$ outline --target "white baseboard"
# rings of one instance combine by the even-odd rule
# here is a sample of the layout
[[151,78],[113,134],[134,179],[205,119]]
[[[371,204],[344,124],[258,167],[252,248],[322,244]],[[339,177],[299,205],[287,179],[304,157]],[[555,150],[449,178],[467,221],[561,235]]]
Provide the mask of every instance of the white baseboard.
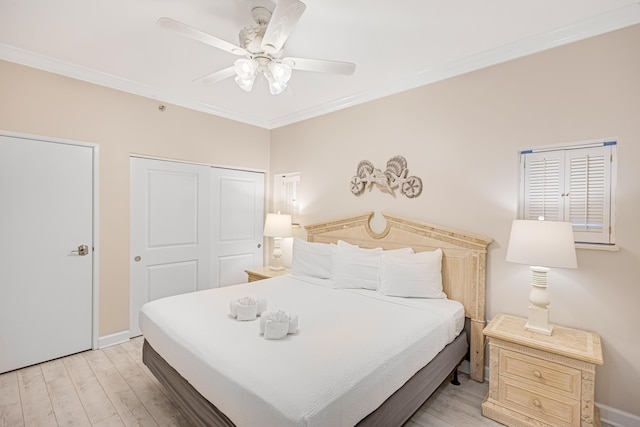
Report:
[[122,343],[128,341],[130,338],[130,334],[129,330],[125,330],[120,332],[104,336],[99,337],[98,344],[98,348],[102,349],[103,348]]
[[609,406],[596,402],[596,406],[600,409],[601,420],[602,422],[614,427],[640,427],[640,416],[635,415]]

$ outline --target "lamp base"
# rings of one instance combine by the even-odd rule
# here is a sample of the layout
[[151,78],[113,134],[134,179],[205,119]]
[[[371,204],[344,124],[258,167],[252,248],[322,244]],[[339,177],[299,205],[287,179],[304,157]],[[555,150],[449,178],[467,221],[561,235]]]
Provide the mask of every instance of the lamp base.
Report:
[[550,335],[551,335],[554,326],[548,325],[546,327],[542,326],[539,326],[531,323],[531,313],[529,313],[529,319],[525,325],[524,324],[524,328],[528,331],[535,332],[539,334]]
[[550,302],[548,291],[548,283],[547,274],[550,269],[543,267],[534,266],[530,267],[532,274],[532,288],[529,297],[529,315],[528,320],[525,326],[526,330],[551,336],[553,327],[549,325],[549,311],[547,307]]
[[551,325],[548,329],[543,329],[532,326],[530,326],[529,323],[525,324],[525,330],[546,335],[551,337],[553,328]]
[[284,270],[282,255],[281,244],[282,238],[276,237],[274,239],[274,244],[273,257],[272,262],[269,268],[273,271],[279,271]]

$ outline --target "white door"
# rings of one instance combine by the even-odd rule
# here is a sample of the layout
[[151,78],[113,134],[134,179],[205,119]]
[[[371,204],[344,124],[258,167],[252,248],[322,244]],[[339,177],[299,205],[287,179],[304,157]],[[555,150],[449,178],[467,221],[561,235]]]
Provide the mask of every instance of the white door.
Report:
[[[93,271],[93,147],[1,135],[0,143],[0,373],[86,350],[92,348]],[[79,251],[80,246],[86,246],[86,250]]]
[[264,198],[264,173],[218,168],[212,168],[212,181],[211,190],[213,203],[211,232],[212,236],[211,267],[211,276],[213,285],[219,287],[247,282],[247,276],[244,270],[263,265],[263,250],[262,246],[263,238]]
[[130,331],[131,337],[141,335],[138,322],[139,311],[144,303],[160,298],[210,288],[209,271],[210,177],[209,166],[131,157],[131,200]]

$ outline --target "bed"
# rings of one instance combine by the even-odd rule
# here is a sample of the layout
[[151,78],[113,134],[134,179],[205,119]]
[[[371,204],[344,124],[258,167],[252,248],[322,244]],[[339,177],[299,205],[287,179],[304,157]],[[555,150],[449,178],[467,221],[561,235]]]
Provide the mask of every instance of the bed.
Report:
[[[177,296],[148,303],[141,312],[140,323],[144,336],[143,361],[173,396],[176,403],[193,425],[214,426],[250,426],[257,425],[285,427],[402,425],[456,368],[468,353],[470,360],[470,376],[483,382],[484,362],[484,295],[487,237],[383,214],[386,224],[384,231],[375,234],[370,227],[372,212],[358,216],[307,226],[307,241],[312,244],[356,245],[360,248],[383,248],[385,259],[394,260],[393,251],[408,247],[424,255],[441,251],[441,282],[448,299],[404,298],[367,289],[336,289],[335,283],[318,277],[285,276],[253,283]],[[281,309],[299,314],[300,326],[296,333],[275,342],[258,336],[258,322],[238,322],[229,317],[229,301],[248,294],[266,298],[270,309]]]

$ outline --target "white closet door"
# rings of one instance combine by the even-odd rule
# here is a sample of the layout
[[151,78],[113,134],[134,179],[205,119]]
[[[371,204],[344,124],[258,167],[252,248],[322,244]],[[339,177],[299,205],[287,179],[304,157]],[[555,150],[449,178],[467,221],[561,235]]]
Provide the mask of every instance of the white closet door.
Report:
[[159,160],[131,157],[131,197],[130,332],[131,336],[140,335],[138,320],[139,311],[144,303],[160,298],[210,288],[209,272],[210,176],[210,168],[206,166]]
[[[10,136],[0,136],[0,373],[86,350],[92,348],[93,272],[93,147]],[[80,254],[79,245],[86,248]]]
[[213,207],[212,212],[212,226],[211,277],[213,286],[219,287],[243,283],[248,280],[244,270],[263,265],[263,253],[264,185],[264,173],[218,168],[212,168],[212,181],[211,190]]

